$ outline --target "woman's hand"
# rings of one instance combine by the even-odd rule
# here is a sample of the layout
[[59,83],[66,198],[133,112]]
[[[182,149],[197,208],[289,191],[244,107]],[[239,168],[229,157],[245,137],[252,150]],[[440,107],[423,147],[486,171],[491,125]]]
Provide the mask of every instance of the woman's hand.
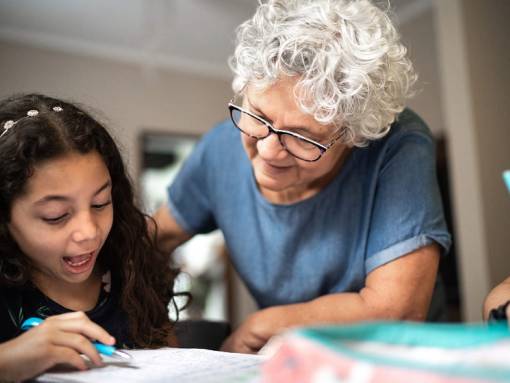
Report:
[[257,353],[267,342],[272,336],[285,329],[287,325],[286,323],[285,306],[277,306],[258,311],[251,315],[226,339],[221,348],[222,351],[242,353]]
[[79,355],[82,354],[88,357],[92,363],[98,366],[102,364],[101,358],[92,343],[91,339],[110,345],[115,344],[115,339],[99,326],[93,322],[82,312],[73,312],[47,318],[44,322],[13,339],[0,345],[0,381],[17,381],[31,378],[58,364],[69,364],[80,370],[87,369],[86,361]]

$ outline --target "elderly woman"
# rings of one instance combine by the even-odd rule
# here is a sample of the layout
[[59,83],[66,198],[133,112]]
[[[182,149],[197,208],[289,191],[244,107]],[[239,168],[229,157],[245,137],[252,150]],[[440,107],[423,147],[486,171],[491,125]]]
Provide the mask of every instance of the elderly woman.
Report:
[[256,352],[276,333],[291,326],[387,319],[422,320],[426,318],[434,287],[440,254],[448,250],[450,238],[445,225],[435,171],[434,141],[424,122],[404,106],[416,77],[403,45],[387,14],[367,0],[270,0],[259,5],[254,16],[238,28],[236,51],[230,62],[234,75],[233,88],[235,96],[228,104],[231,120],[220,124],[205,135],[169,190],[168,204],[156,213],[159,242],[167,251],[194,235],[219,228],[223,232],[233,264],[260,307],[223,344],[224,351]]

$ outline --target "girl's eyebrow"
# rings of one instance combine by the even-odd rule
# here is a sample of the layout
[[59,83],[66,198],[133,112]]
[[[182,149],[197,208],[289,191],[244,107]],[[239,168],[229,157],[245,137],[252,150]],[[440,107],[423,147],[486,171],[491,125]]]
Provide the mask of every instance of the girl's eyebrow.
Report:
[[[70,200],[71,200],[71,198],[67,196],[61,195],[47,195],[35,202],[35,205],[41,205],[51,201],[61,201],[66,202]],[[110,187],[111,187],[111,180],[109,180],[106,182],[99,188],[97,190],[93,195],[94,196],[98,195],[100,193]]]
[[111,187],[111,180],[107,180],[94,194],[94,196],[98,195],[100,193],[104,190],[105,190],[110,187]]

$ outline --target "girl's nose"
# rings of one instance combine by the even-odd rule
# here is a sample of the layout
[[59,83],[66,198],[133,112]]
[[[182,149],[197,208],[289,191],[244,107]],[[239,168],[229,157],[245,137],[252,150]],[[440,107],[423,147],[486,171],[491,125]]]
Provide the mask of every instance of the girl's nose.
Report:
[[81,242],[96,239],[98,232],[98,226],[94,218],[90,212],[86,212],[88,213],[83,213],[77,217],[76,227],[72,235],[73,240],[77,242]]

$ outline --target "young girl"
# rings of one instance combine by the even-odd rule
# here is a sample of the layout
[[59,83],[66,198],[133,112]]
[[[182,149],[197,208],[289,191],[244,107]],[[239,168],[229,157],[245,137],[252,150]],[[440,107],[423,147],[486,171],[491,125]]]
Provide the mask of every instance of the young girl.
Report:
[[[122,348],[141,347],[154,348],[173,344],[172,325],[168,317],[167,306],[173,299],[173,286],[176,271],[170,267],[168,258],[158,252],[147,232],[147,217],[136,208],[132,188],[119,152],[113,140],[103,126],[82,110],[67,102],[36,94],[8,98],[0,103],[0,380],[23,380],[34,376],[59,363],[67,363],[84,370],[87,366],[79,354],[85,354],[94,364],[101,364],[101,359],[90,340],[95,340]],[[20,330],[23,320],[33,316],[47,319],[40,325],[26,332]]]

